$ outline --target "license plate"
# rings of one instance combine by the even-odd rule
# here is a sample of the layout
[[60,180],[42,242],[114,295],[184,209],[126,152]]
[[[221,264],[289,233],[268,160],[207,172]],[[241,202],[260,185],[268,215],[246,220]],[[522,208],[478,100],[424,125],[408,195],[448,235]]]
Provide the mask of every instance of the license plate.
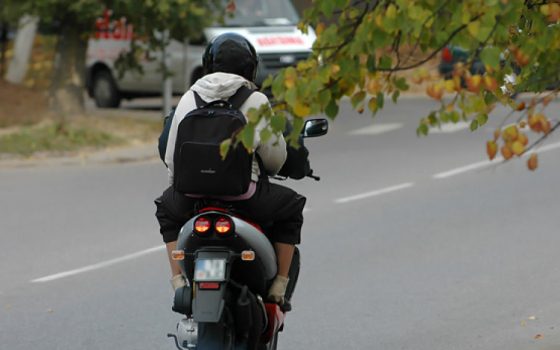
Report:
[[197,259],[195,265],[194,280],[199,282],[202,281],[225,281],[226,263],[226,259]]

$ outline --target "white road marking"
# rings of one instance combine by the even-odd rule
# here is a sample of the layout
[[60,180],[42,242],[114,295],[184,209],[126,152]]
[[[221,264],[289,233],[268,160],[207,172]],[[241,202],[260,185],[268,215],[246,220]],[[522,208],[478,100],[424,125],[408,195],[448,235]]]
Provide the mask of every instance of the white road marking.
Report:
[[442,179],[450,177],[456,175],[481,168],[487,167],[494,164],[497,164],[503,160],[503,157],[498,157],[491,161],[487,160],[474,163],[447,171],[443,172],[433,175],[433,179]]
[[[504,160],[502,157],[498,157],[491,161],[487,160],[474,163],[468,165],[453,169],[433,175],[433,178],[438,179],[442,179],[474,170],[483,168],[500,163]],[[543,153],[552,150],[560,148],[560,142],[540,147],[540,148],[533,153]],[[529,155],[534,152],[530,152],[524,156]]]
[[373,191],[352,196],[340,198],[333,201],[336,203],[345,203],[349,202],[363,199],[380,195],[412,187],[415,183],[404,183],[402,184],[385,188]]
[[403,123],[388,123],[386,124],[376,124],[372,125],[362,128],[354,130],[349,132],[350,135],[376,135],[380,134],[399,129],[399,128],[403,127]]
[[451,123],[447,123],[440,126],[442,127],[434,127],[430,128],[429,133],[429,134],[448,133],[452,133],[463,130],[469,128],[470,124],[465,122],[460,122],[455,124]]
[[554,143],[544,146],[540,147],[536,152],[537,153],[541,153],[552,150],[560,148],[560,142],[556,143]]
[[95,264],[72,270],[50,275],[32,280],[31,283],[38,283],[47,282],[51,281],[94,270],[107,267],[115,264],[134,259],[157,251],[165,249],[165,245],[161,245],[156,247],[151,248],[121,257],[109,260]]

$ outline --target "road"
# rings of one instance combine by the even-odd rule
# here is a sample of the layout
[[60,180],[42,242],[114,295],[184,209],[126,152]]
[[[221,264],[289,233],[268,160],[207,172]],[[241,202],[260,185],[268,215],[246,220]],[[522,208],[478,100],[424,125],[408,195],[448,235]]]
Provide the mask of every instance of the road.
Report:
[[[397,106],[391,104],[373,120],[368,116],[353,114],[346,104],[326,137],[308,140],[313,168],[322,181],[307,180],[287,183],[308,197],[302,246],[303,269],[285,329],[280,339],[280,349],[405,349],[410,350],[523,349],[556,350],[560,348],[560,240],[558,219],[560,135],[553,135],[541,150],[539,170],[529,173],[523,161],[487,166],[484,147],[505,111],[497,110],[488,125],[472,135],[465,124],[434,131],[429,138],[416,138],[415,131],[419,119],[436,105],[424,99],[406,98]],[[58,167],[0,168],[0,350],[65,349],[173,349],[165,334],[173,330],[179,315],[172,313],[168,266],[155,223],[153,200],[166,186],[166,172],[159,161],[123,164],[90,164]],[[560,103],[554,101],[548,109],[557,112]]]

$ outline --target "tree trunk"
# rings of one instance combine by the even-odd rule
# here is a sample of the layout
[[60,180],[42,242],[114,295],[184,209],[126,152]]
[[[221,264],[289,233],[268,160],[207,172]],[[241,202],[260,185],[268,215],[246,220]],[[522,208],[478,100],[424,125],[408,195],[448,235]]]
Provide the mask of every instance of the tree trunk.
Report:
[[0,20],[0,46],[1,44],[0,53],[0,79],[4,79],[5,69],[6,56],[7,44],[7,35],[8,27],[7,23],[1,22]]
[[61,29],[57,44],[53,76],[50,93],[50,98],[51,107],[56,114],[62,119],[83,114],[85,110],[84,103],[85,69],[85,62],[87,46],[87,40],[77,28],[70,23],[64,25]]
[[18,22],[18,28],[13,49],[14,53],[9,66],[5,77],[7,81],[16,84],[20,84],[24,81],[28,68],[28,66],[31,56],[39,19],[29,15],[23,15]]

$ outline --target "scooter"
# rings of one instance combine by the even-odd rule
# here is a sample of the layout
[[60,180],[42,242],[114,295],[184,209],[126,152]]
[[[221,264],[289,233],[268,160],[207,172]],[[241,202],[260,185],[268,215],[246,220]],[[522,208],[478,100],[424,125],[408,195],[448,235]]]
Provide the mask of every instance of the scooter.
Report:
[[[168,337],[173,338],[177,349],[222,350],[245,349],[273,350],[277,348],[278,335],[283,330],[286,312],[291,308],[289,302],[297,282],[300,266],[300,254],[296,247],[289,273],[289,282],[286,293],[287,302],[282,305],[267,302],[263,299],[277,273],[277,262],[274,248],[264,233],[266,229],[253,222],[242,213],[236,211],[223,203],[202,200],[196,215],[181,228],[177,243],[177,250],[172,252],[172,258],[178,261],[184,275],[190,283],[176,290],[172,310],[185,316],[178,322],[176,334],[168,334]],[[303,138],[322,136],[328,132],[328,121],[322,118],[306,120],[302,133]],[[310,177],[320,180],[311,173]]]

